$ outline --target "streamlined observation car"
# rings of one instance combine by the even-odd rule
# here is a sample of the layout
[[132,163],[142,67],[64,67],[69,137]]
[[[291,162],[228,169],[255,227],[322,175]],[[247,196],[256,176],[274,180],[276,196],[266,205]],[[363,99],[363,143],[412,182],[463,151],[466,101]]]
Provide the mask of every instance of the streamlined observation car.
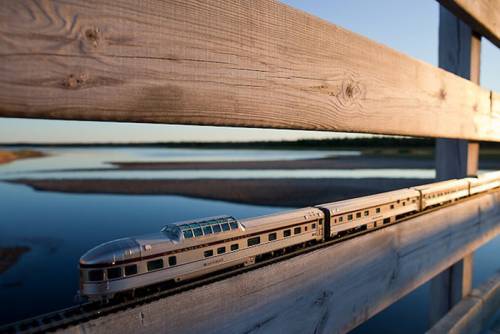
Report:
[[109,298],[118,293],[170,280],[180,281],[233,266],[254,264],[257,258],[267,253],[322,240],[323,236],[323,213],[315,208],[305,208],[297,210],[239,221],[230,216],[221,216],[176,223],[164,227],[161,232],[143,236],[120,239],[97,246],[82,256],[80,260],[80,295],[93,299]]
[[325,212],[326,221],[325,228],[329,237],[336,237],[363,230],[374,228],[381,225],[391,223],[404,216],[413,212],[418,212],[420,208],[419,197],[419,192],[412,189],[403,189],[359,198],[324,204],[316,206]]

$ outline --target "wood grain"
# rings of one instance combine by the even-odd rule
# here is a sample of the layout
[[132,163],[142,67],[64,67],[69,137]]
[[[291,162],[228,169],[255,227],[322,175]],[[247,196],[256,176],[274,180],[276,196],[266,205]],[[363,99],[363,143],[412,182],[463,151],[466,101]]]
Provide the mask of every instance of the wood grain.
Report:
[[489,39],[494,44],[498,47],[500,47],[500,3],[496,0],[438,0],[442,5],[446,7],[468,24],[477,32]]
[[136,333],[157,332],[182,333],[342,333],[350,330],[390,305],[466,255],[500,234],[500,191],[480,196],[460,204],[446,208],[322,249],[157,301],[96,319],[65,329],[68,333],[88,333],[105,332]]
[[450,333],[457,334],[478,334],[485,330],[491,319],[500,308],[500,271],[476,289],[472,290],[472,293],[455,306],[452,310],[426,333],[430,334]]
[[237,126],[376,133],[499,141],[500,127],[493,125],[491,114],[491,93],[468,81],[402,54],[308,14],[271,0],[189,0],[147,0],[35,1],[3,1],[0,12],[0,116],[15,117]]

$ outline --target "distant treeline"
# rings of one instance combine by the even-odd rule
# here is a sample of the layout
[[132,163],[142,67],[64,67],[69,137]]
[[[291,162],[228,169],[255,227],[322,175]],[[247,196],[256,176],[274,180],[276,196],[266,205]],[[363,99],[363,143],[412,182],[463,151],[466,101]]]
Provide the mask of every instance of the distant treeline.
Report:
[[[11,147],[114,147],[155,147],[178,148],[202,148],[209,149],[228,148],[235,149],[239,148],[244,149],[326,149],[375,148],[432,148],[435,144],[435,139],[420,138],[380,137],[370,137],[368,138],[347,138],[325,139],[305,139],[293,141],[260,141],[238,142],[165,142],[143,143],[42,143],[28,143],[6,144],[0,144],[0,146]],[[480,147],[491,147],[498,148],[500,144],[491,142],[483,142]]]

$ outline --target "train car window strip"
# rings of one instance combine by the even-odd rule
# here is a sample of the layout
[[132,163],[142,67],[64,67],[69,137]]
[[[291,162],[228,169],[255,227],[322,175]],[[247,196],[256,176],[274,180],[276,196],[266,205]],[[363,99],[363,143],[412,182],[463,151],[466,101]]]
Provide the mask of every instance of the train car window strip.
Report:
[[203,228],[203,232],[205,235],[212,234],[212,227],[210,226],[204,226]]
[[109,279],[113,279],[120,278],[122,275],[122,268],[120,267],[113,267],[115,268],[111,268],[107,269],[107,278]]
[[104,271],[102,270],[92,270],[88,272],[88,275],[89,281],[103,281],[104,279]]
[[[117,265],[135,262],[139,260],[145,260],[161,256],[165,256],[171,254],[176,254],[192,250],[214,246],[215,245],[248,238],[254,236],[259,235],[263,235],[270,232],[283,230],[283,227],[279,227],[263,231],[243,235],[216,241],[178,249],[157,254],[154,254],[140,258],[134,258],[116,262]],[[107,267],[111,265],[110,263],[101,263],[103,264],[91,265],[80,265],[81,268],[98,268]],[[287,226],[288,228],[292,228],[296,226],[301,225],[315,221],[319,221],[320,226],[322,221],[317,219],[312,219],[306,222],[302,222]],[[290,230],[288,230],[290,234],[291,235]]]
[[254,246],[260,244],[260,236],[256,237],[250,238],[247,240],[247,243],[248,247]]
[[155,260],[149,261],[147,263],[147,269],[148,271],[152,271],[160,269],[164,268],[163,267],[163,259],[159,259]]
[[138,271],[137,266],[138,265],[133,264],[135,265],[131,265],[125,266],[125,276],[129,276],[137,274]]
[[205,252],[204,250],[204,255],[205,257],[209,257],[213,256],[213,250],[206,250]]

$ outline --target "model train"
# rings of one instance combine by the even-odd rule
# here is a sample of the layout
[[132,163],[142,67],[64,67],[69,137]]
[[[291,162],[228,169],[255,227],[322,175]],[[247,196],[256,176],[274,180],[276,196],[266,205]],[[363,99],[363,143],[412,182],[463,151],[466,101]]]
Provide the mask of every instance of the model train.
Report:
[[298,246],[305,246],[388,224],[394,223],[403,218],[433,207],[452,202],[479,193],[500,187],[500,172],[493,172],[474,178],[457,179],[440,182],[348,200],[324,204],[240,221],[230,216],[221,216],[175,223],[166,226],[158,233],[147,235],[120,239],[102,244],[92,249],[80,258],[80,295],[90,299],[108,299],[119,293],[132,292],[136,289],[167,281],[180,281],[197,277],[227,268],[242,265],[250,265],[267,255],[275,255]]

